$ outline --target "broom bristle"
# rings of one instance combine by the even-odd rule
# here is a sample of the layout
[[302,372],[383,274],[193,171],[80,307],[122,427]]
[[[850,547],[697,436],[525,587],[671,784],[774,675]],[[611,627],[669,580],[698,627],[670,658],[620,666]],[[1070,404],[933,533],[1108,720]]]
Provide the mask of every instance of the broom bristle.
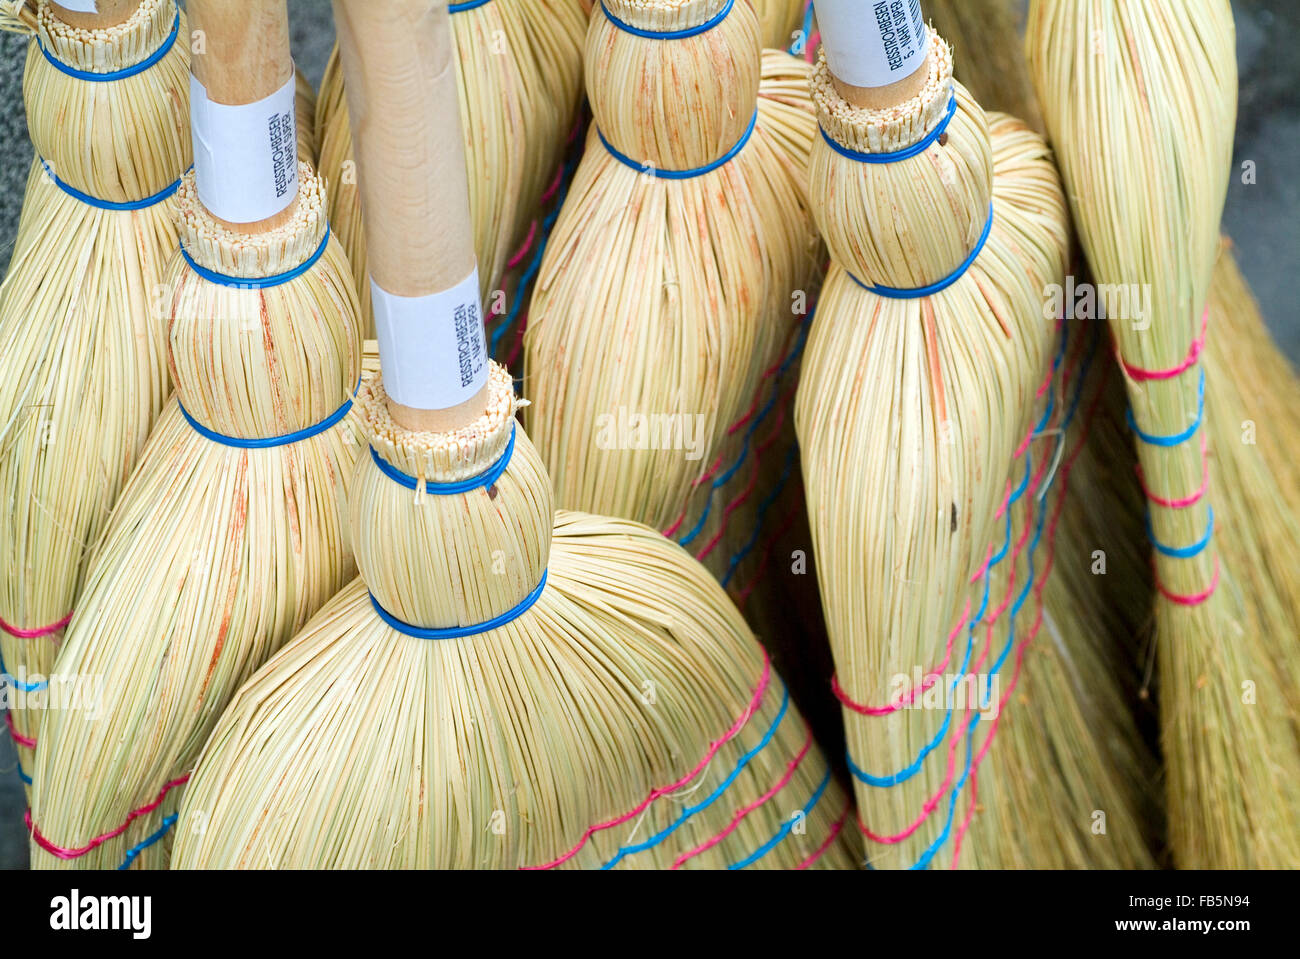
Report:
[[1284,646],[1300,631],[1295,609],[1263,570],[1252,515],[1241,511],[1241,486],[1261,481],[1240,471],[1255,469],[1219,408],[1222,387],[1214,378],[1232,375],[1205,348],[1221,334],[1203,321],[1219,239],[1218,230],[1231,160],[1236,101],[1234,31],[1227,1],[1077,4],[1035,1],[1028,30],[1031,67],[1072,196],[1083,245],[1105,291],[1102,297],[1125,363],[1158,563],[1157,642],[1160,656],[1162,736],[1167,767],[1171,844],[1177,865],[1188,867],[1285,865],[1300,860],[1300,807],[1293,785],[1300,773],[1300,754],[1278,666],[1289,659]]
[[[501,282],[511,255],[519,248],[564,153],[566,138],[574,123],[582,94],[582,41],[587,23],[578,0],[513,0],[509,3],[492,2],[454,13],[451,18],[460,88],[462,128],[470,181],[470,202],[482,297],[487,303]],[[342,242],[352,265],[367,327],[373,329],[363,218],[354,166],[351,127],[337,45],[323,75],[317,107],[317,130],[321,139],[320,168],[330,187],[330,225]]]
[[[168,196],[134,210],[102,209],[72,195],[52,178],[88,196],[113,203],[140,201],[166,191],[189,165],[187,45],[174,42],[157,64],[108,83],[75,78],[55,67],[36,46],[73,68],[102,72],[133,67],[165,44],[178,14],[172,0],[146,0],[127,22],[108,30],[76,30],[54,18],[48,5],[40,7],[39,38],[30,44],[23,83],[28,126],[37,155],[28,182],[13,257],[0,294],[0,486],[9,505],[0,528],[0,658],[19,690],[42,702],[52,694],[47,680],[85,571],[85,553],[98,537],[166,398],[165,332],[158,285],[177,235],[172,222],[176,201]],[[41,708],[15,702],[9,715],[22,768],[30,773]]]
[[[514,421],[513,387],[504,367],[494,367],[487,413],[459,434],[411,433],[391,422],[381,383],[363,385],[357,404],[382,462],[418,479],[414,494],[366,458],[354,483],[352,513],[362,577],[346,588],[236,698],[205,749],[181,815],[205,828],[179,833],[174,861],[178,867],[494,868],[621,865],[625,868],[729,865],[850,867],[852,839],[836,827],[845,799],[740,617],[705,571],[657,533],[632,523],[561,513],[552,532],[550,487],[538,454]],[[424,629],[472,627],[519,605],[541,581],[541,596],[517,618],[474,636],[417,639],[388,625],[375,609]],[[441,496],[418,482],[447,483],[483,473],[510,448],[508,464],[487,486]]]
[[[760,58],[754,12],[742,3],[705,33],[681,40],[651,41],[619,29],[603,14],[594,15],[587,42],[588,86],[595,118],[582,161],[549,241],[534,293],[525,341],[526,373],[534,401],[525,418],[550,471],[562,507],[622,516],[665,530],[684,513],[695,516],[711,484],[699,482],[717,460],[732,462],[739,437],[727,433],[749,406],[765,370],[780,360],[800,292],[807,294],[816,274],[816,238],[804,199],[804,157],[815,130],[800,72],[793,59],[776,53]],[[642,30],[705,21],[723,5],[664,3],[644,7],[611,3],[612,12]],[[741,151],[717,168],[683,180],[654,177],[619,160],[599,141],[602,134],[614,150],[657,169],[698,171],[743,143]],[[695,77],[686,103],[658,87],[674,75]],[[772,82],[771,98],[760,91],[765,68]]]
[[[154,837],[179,796],[177,782],[190,772],[204,741],[236,689],[354,574],[346,512],[346,493],[359,447],[347,419],[315,433],[337,413],[357,382],[360,366],[357,305],[346,261],[337,241],[329,239],[316,262],[295,279],[262,289],[239,289],[201,277],[178,253],[170,267],[170,351],[178,399],[163,414],[98,546],[59,660],[61,674],[93,678],[104,695],[96,708],[49,711],[34,773],[32,862],[35,867],[110,868],[134,861],[130,852]],[[273,231],[251,235],[230,233],[201,208],[191,173],[178,193],[179,223],[184,250],[203,268],[236,278],[276,276],[307,262],[327,237],[321,184],[302,163],[293,219]],[[232,439],[288,437],[300,430],[312,435],[265,448],[239,448]],[[226,439],[219,442],[199,432],[186,416]],[[152,807],[162,792],[168,805]]]
[[[854,110],[827,82],[815,84],[821,118],[858,150],[898,150],[920,138],[954,95],[958,106],[946,136],[917,157],[882,166],[848,159],[818,142],[811,165],[811,191],[831,247],[868,275],[855,280],[837,260],[827,280],[812,331],[796,408],[821,589],[837,666],[862,824],[878,844],[870,849],[873,864],[890,867],[930,863],[953,832],[956,745],[969,720],[953,709],[907,708],[896,678],[905,676],[915,704],[923,703],[913,670],[962,674],[971,663],[985,582],[978,576],[971,594],[971,574],[993,559],[989,549],[1015,448],[1025,434],[1051,347],[1051,328],[1043,319],[1042,290],[1064,276],[1067,238],[1064,198],[1043,142],[1018,124],[999,129],[994,147],[960,141],[989,136],[979,109],[952,80],[945,47],[937,38],[932,47],[936,68],[919,97],[890,111]],[[989,216],[985,158],[991,155],[994,216],[987,243],[966,274],[941,292],[918,299],[888,298],[863,288],[863,282],[906,288],[934,282],[967,258]],[[890,194],[860,191],[881,176],[907,218],[908,232],[891,233],[892,217],[873,216],[867,205]],[[920,218],[918,196],[929,204],[930,216],[976,225],[950,234]],[[943,693],[953,682],[947,675],[932,687]],[[826,199],[833,197],[840,218],[834,222]]]

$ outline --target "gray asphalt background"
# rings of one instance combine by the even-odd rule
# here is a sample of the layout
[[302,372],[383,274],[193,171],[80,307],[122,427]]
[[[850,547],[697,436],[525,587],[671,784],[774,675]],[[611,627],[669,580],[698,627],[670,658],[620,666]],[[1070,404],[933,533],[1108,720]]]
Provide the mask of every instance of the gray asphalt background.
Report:
[[[1246,186],[1235,176],[1229,193],[1223,228],[1234,240],[1239,262],[1256,295],[1275,337],[1294,362],[1300,366],[1300,316],[1294,284],[1300,264],[1300,230],[1295,223],[1300,206],[1300,167],[1300,60],[1293,39],[1300,34],[1300,2],[1296,0],[1235,0],[1241,85],[1236,155],[1238,169],[1246,160],[1256,163],[1257,184]],[[32,153],[22,108],[21,80],[26,40],[0,33],[0,272],[7,268]],[[0,869],[25,868],[29,859],[22,817],[25,797],[15,773],[15,754],[7,733],[0,733]],[[295,61],[317,85],[334,38],[328,1],[324,0],[289,0]]]

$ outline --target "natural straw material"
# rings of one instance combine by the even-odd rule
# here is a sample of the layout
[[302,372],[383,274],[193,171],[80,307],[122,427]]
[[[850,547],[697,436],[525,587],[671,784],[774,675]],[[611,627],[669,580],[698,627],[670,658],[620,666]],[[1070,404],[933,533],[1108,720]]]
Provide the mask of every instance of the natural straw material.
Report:
[[[1043,143],[1017,123],[998,132],[1010,145],[995,151],[983,113],[951,76],[951,62],[942,39],[932,34],[929,74],[919,95],[886,111],[856,110],[836,92],[823,59],[813,85],[820,119],[840,148],[900,150],[929,133],[954,96],[957,109],[947,130],[915,157],[874,165],[842,155],[819,137],[810,166],[811,200],[834,261],[813,323],[796,410],[817,566],[842,698],[862,709],[884,709],[896,700],[892,678],[946,664],[945,672],[961,673],[972,617],[983,617],[981,564],[987,562],[1014,452],[1030,427],[1035,395],[1047,368],[1053,328],[1043,320],[1042,290],[1064,278],[1067,234],[1062,192]],[[945,840],[947,748],[931,746],[964,722],[958,709],[897,709],[869,716],[846,705],[844,714],[862,824],[877,836],[890,838],[867,851],[877,867],[927,865]],[[886,297],[867,290],[863,283],[909,289],[947,279],[978,246],[991,211],[988,240],[965,273],[941,291],[917,298]]]
[[[174,42],[157,63],[126,78],[99,82],[72,77],[50,63],[37,44],[72,69],[118,71],[138,64],[165,44],[178,15],[172,0],[145,0],[126,23],[102,30],[78,30],[60,22],[46,4],[39,6],[38,37],[30,44],[23,83],[27,122],[37,156],[29,177],[13,255],[0,295],[0,483],[7,507],[0,525],[0,655],[7,670],[33,699],[51,695],[45,685],[82,581],[86,549],[96,541],[168,394],[163,315],[157,292],[167,258],[176,245],[173,197],[130,211],[98,208],[62,189],[41,164],[42,158],[67,187],[111,203],[138,201],[167,190],[189,165],[187,46]],[[41,711],[31,703],[10,712],[22,769],[30,773]]]
[[[264,449],[239,448],[201,436],[173,402],[162,417],[94,558],[60,661],[71,674],[102,677],[107,696],[100,716],[70,711],[49,713],[36,766],[31,818],[49,844],[77,849],[126,822],[131,812],[153,801],[166,784],[187,775],[230,695],[354,573],[344,498],[360,446],[346,420],[309,438]],[[338,242],[330,240],[319,260],[297,279],[266,289],[238,290],[203,279],[178,255],[168,272],[171,359],[178,399],[190,416],[209,430],[237,438],[278,437],[318,425],[340,409],[357,383],[360,366],[360,323],[347,263]],[[326,235],[321,182],[301,163],[294,219],[269,233],[237,236],[217,224],[198,203],[192,174],[179,192],[181,242],[198,265],[236,277],[276,276],[305,262]],[[122,864],[127,850],[159,830],[162,810],[136,819],[123,834],[72,860],[59,859],[34,842],[34,867],[111,868]]]
[[[508,260],[521,245],[559,164],[582,97],[582,46],[586,22],[578,0],[490,0],[484,4],[451,14],[461,111],[481,292],[486,304],[501,284]],[[368,327],[372,327],[367,258],[348,112],[337,46],[327,64],[318,99],[317,126],[321,140],[320,168],[329,185],[331,225],[349,254]]]
[[[358,402],[367,431],[385,462],[441,483],[485,471],[514,435],[510,464],[493,485],[450,496],[409,490],[388,478],[368,456],[354,484],[352,513],[362,577],[344,590],[240,694],[211,738],[186,798],[181,821],[206,823],[177,835],[177,867],[508,868],[529,866],[720,867],[743,863],[779,835],[757,867],[851,867],[847,834],[829,840],[845,802],[792,707],[782,713],[780,680],[767,674],[761,651],[720,589],[684,552],[642,526],[575,514],[560,514],[552,541],[550,491],[540,459],[514,418],[510,376],[495,366],[487,412],[458,436],[410,433],[391,422],[381,384],[363,386]],[[517,605],[546,572],[545,588],[534,605],[509,624],[465,638],[429,639],[403,635],[380,619],[369,595],[395,617],[425,627],[470,627]],[[809,804],[823,790],[796,830],[781,823]],[[672,792],[646,803],[669,783]]]
[[[815,232],[803,198],[805,157],[816,130],[807,99],[794,72],[770,67],[772,96],[764,96],[756,19],[747,4],[738,3],[709,30],[683,39],[647,39],[618,28],[603,11],[594,13],[587,39],[587,81],[594,119],[582,161],[550,239],[534,292],[525,342],[525,367],[532,403],[525,420],[547,463],[561,506],[619,515],[666,530],[709,485],[696,483],[728,447],[728,431],[750,404],[764,372],[779,360],[800,298],[806,300],[817,269]],[[610,12],[634,28],[663,30],[697,26],[721,12],[722,0],[641,4],[607,0]],[[648,424],[639,437],[616,425],[634,415]],[[655,176],[653,171],[697,171],[716,167],[681,180]],[[688,450],[680,432],[690,427],[695,449]]]
[[1204,321],[1231,158],[1236,102],[1234,30],[1227,0],[1071,3],[1038,1],[1031,8],[1028,37],[1031,68],[1073,201],[1081,238],[1099,282],[1114,290],[1136,290],[1147,306],[1146,317],[1133,317],[1115,292],[1104,298],[1127,376],[1157,558],[1157,646],[1171,844],[1176,864],[1185,867],[1283,866],[1300,861],[1300,751],[1279,675],[1290,639],[1300,632],[1294,605],[1260,567],[1248,524],[1275,520],[1240,512],[1238,492],[1225,490],[1247,459],[1259,457],[1215,423],[1217,378],[1232,372],[1205,355],[1205,339],[1222,335]]

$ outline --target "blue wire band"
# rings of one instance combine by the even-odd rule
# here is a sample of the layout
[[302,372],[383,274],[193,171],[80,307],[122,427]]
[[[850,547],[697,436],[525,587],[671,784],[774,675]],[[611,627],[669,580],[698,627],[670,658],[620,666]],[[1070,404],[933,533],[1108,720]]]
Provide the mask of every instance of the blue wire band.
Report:
[[543,593],[547,580],[547,571],[544,569],[540,582],[519,604],[504,613],[484,623],[466,627],[434,628],[421,628],[406,623],[393,616],[383,608],[374,596],[370,594],[371,603],[376,612],[387,625],[399,632],[417,639],[434,640],[456,639],[470,637],[489,632],[508,624],[522,615],[533,606]]
[[262,438],[244,438],[227,436],[209,429],[195,420],[178,400],[178,406],[185,419],[194,430],[207,439],[224,446],[242,449],[264,449],[284,446],[303,441],[326,431],[342,420],[351,408],[353,400],[350,396],[340,407],[325,420],[301,430],[276,437]]
[[486,4],[490,0],[466,0],[466,2],[451,3],[449,9],[451,14],[454,14],[475,9]]
[[504,473],[510,463],[515,446],[516,431],[512,424],[510,438],[502,455],[488,470],[469,479],[452,483],[439,483],[424,481],[405,473],[383,459],[372,446],[370,450],[373,461],[383,473],[396,483],[414,491],[419,491],[422,485],[428,494],[444,496],[457,495],[494,485]]
[[666,170],[657,168],[650,164],[639,163],[616,149],[605,138],[599,127],[595,127],[599,139],[611,156],[628,167],[640,173],[648,174],[658,179],[673,180],[682,180],[694,178],[710,173],[727,164],[741,152],[750,139],[755,128],[757,117],[757,111],[755,111],[743,135],[729,151],[717,160],[699,168],[684,170]]
[[1189,559],[1194,558],[1204,552],[1209,546],[1213,538],[1215,523],[1214,510],[1210,508],[1207,529],[1202,539],[1188,547],[1170,547],[1160,542],[1157,537],[1148,514],[1146,520],[1148,536],[1154,548],[1161,554],[1170,558],[1183,559]]
[[92,196],[81,191],[60,179],[44,159],[38,158],[45,172],[58,187],[72,197],[92,207],[105,210],[126,212],[146,209],[171,197],[180,188],[181,177],[157,193],[139,200],[121,202],[107,201]]
[[[791,816],[780,828],[775,835],[747,857],[735,863],[728,866],[728,870],[737,870],[745,868],[762,858],[784,839],[791,831],[798,817]],[[831,771],[829,765],[822,780],[810,798],[801,811],[805,822],[824,794],[831,778]]]
[[917,143],[899,151],[884,153],[868,153],[856,151],[842,145],[832,138],[824,128],[819,128],[824,141],[836,152],[845,157],[858,162],[881,165],[897,163],[918,156],[923,153],[945,133],[957,110],[957,101],[954,93],[950,98],[948,107],[938,125]]
[[1206,377],[1205,370],[1202,368],[1198,390],[1198,412],[1194,422],[1184,432],[1171,436],[1158,436],[1145,433],[1138,427],[1131,408],[1126,413],[1128,424],[1130,428],[1139,438],[1143,443],[1164,448],[1170,448],[1178,446],[1192,439],[1199,431],[1203,423],[1205,411]]
[[178,6],[172,29],[158,49],[147,58],[133,65],[114,71],[105,73],[85,71],[73,67],[56,58],[41,42],[38,35],[36,39],[37,46],[47,61],[61,72],[77,79],[94,82],[109,82],[124,79],[141,73],[158,63],[170,50],[178,37],[180,24],[180,11]]
[[234,289],[267,289],[287,283],[301,276],[317,262],[325,251],[330,239],[330,231],[327,227],[320,243],[314,252],[301,264],[286,272],[266,277],[233,277],[205,268],[196,262],[181,243],[180,251],[187,264],[200,276],[210,282]]
[[20,780],[26,785],[33,785],[32,777],[25,772],[19,759],[16,759],[17,774]]
[[144,850],[162,839],[178,819],[178,813],[172,813],[163,819],[161,827],[154,833],[127,851],[123,862],[116,868],[120,871],[128,869],[133,861]]
[[930,285],[914,289],[902,289],[883,286],[868,285],[846,270],[846,275],[863,289],[889,299],[918,299],[934,295],[950,287],[963,277],[982,252],[991,234],[994,216],[992,205],[990,205],[989,216],[978,242],[964,261],[948,276]]
[[601,866],[601,870],[610,870],[627,856],[654,847],[670,835],[694,815],[712,805],[736,779],[755,756],[770,743],[787,713],[789,704],[789,690],[785,687],[779,711],[760,742],[742,756],[733,770],[713,791],[708,797],[695,805],[684,808],[673,823],[641,843],[621,847],[615,856]]
[[44,680],[34,683],[28,683],[19,680],[8,671],[2,656],[0,656],[0,685],[10,683],[18,690],[27,693],[38,692],[49,687],[49,680]]
[[685,39],[708,31],[722,22],[734,7],[734,0],[728,0],[718,14],[703,23],[696,26],[674,31],[661,32],[642,29],[634,26],[618,18],[611,13],[603,0],[601,0],[601,8],[607,19],[619,29],[632,35],[648,39],[663,40]]

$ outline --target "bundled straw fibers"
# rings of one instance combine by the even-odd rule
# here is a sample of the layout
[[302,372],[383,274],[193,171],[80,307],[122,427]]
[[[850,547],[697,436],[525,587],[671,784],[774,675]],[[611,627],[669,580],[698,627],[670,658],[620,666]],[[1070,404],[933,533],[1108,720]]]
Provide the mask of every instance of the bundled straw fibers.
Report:
[[[838,92],[823,58],[812,88],[825,136],[816,142],[810,168],[810,195],[833,261],[814,321],[796,407],[813,537],[863,829],[877,837],[868,854],[877,867],[926,866],[950,836],[946,735],[964,724],[957,709],[908,708],[894,679],[945,664],[944,672],[961,673],[971,661],[986,583],[982,578],[1015,452],[1031,425],[1036,393],[1048,368],[1054,328],[1043,319],[1043,289],[1064,279],[1068,231],[1061,188],[1042,142],[1017,123],[997,130],[1015,146],[994,150],[984,113],[952,76],[951,54],[941,38],[931,33],[928,64],[919,93],[883,111],[854,107]],[[891,162],[868,162],[860,156],[899,153]],[[906,152],[925,139],[921,153]]]
[[[1258,482],[1265,463],[1217,409],[1224,389],[1215,379],[1235,375],[1224,343],[1218,359],[1207,345],[1220,335],[1207,308],[1230,164],[1236,104],[1234,30],[1227,0],[1067,3],[1038,0],[1031,7],[1028,37],[1031,68],[1072,199],[1083,245],[1100,285],[1124,366],[1149,513],[1149,536],[1157,552],[1157,650],[1171,848],[1181,867],[1289,866],[1300,860],[1300,757],[1285,675],[1300,628],[1294,596],[1300,580],[1264,569],[1254,523],[1277,524],[1278,501],[1263,514],[1242,510],[1241,490]],[[1131,307],[1134,294],[1147,306],[1142,317]]]
[[[28,126],[37,156],[31,170],[10,268],[0,293],[0,492],[8,506],[0,523],[0,658],[23,702],[11,697],[9,716],[25,780],[50,688],[48,678],[84,575],[86,550],[96,541],[168,394],[159,282],[177,238],[173,222],[176,183],[190,163],[188,50],[172,36],[187,29],[172,0],[144,0],[126,22],[97,31],[74,28],[58,20],[48,3],[39,6],[37,38],[29,46],[23,87]],[[100,79],[71,76],[69,70],[96,74]]]
[[[582,44],[586,23],[579,0],[492,0],[477,4],[452,4],[452,23],[467,168],[470,175],[470,200],[482,295],[487,303],[501,282],[508,260],[519,248],[559,166],[581,100]],[[322,80],[317,109],[317,129],[321,139],[320,168],[329,185],[331,226],[345,246],[355,275],[364,315],[370,325],[370,294],[363,224],[353,158],[352,136],[336,46]]]
[[[847,800],[738,612],[702,568],[657,533],[633,523],[571,513],[553,519],[549,484],[538,454],[513,418],[516,405],[508,373],[494,365],[485,413],[456,434],[411,433],[391,421],[379,383],[363,385],[357,402],[376,455],[363,458],[352,488],[352,518],[361,577],[346,588],[242,690],[207,744],[182,808],[174,862],[180,868],[551,868],[852,867],[851,831],[839,829]],[[393,470],[412,478],[415,491],[394,479]],[[458,480],[465,492],[434,488]]]
[[[806,297],[817,271],[815,232],[803,199],[805,157],[816,129],[793,69],[772,71],[779,96],[763,97],[757,20],[748,5],[717,0],[663,0],[648,4],[609,0],[593,15],[587,39],[587,83],[594,119],[581,163],[546,250],[533,298],[525,344],[525,369],[533,403],[525,419],[550,471],[560,506],[617,515],[666,530],[709,484],[696,484],[725,449],[730,428],[742,416],[798,317],[793,315],[798,295]],[[650,39],[628,31],[687,31],[678,39]]]
[[[360,373],[360,334],[355,295],[341,245],[329,238],[315,264],[292,280],[262,289],[238,290],[201,276],[178,254],[169,269],[170,358],[178,397],[165,411],[98,547],[60,658],[61,670],[102,678],[108,695],[98,716],[70,710],[48,713],[34,775],[32,860],[34,867],[111,868],[132,860],[127,853],[170,824],[156,800],[176,801],[175,790],[192,769],[201,747],[237,687],[355,573],[346,518],[346,493],[360,445],[340,418]],[[191,174],[179,192],[179,220],[183,247],[202,269],[240,278],[277,276],[306,263],[327,237],[321,183],[301,163],[297,203],[289,223],[265,233],[234,235],[200,206]],[[273,446],[238,445],[260,438],[279,438]],[[211,439],[186,417],[223,439]]]

